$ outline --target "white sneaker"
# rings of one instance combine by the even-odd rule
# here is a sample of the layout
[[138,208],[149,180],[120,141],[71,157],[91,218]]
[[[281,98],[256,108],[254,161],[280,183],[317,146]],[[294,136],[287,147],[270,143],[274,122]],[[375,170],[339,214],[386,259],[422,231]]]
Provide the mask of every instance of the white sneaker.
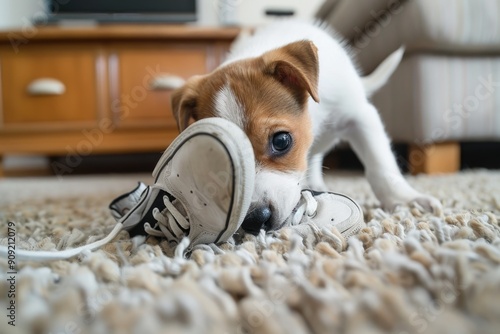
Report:
[[[249,140],[242,130],[232,123],[221,118],[207,118],[194,123],[179,135],[165,151],[153,171],[154,185],[149,187],[141,183],[131,192],[118,197],[110,205],[112,214],[118,222],[108,236],[96,242],[80,247],[57,252],[16,250],[16,256],[18,260],[40,261],[66,259],[77,255],[86,250],[94,250],[110,242],[123,229],[129,230],[131,234],[145,233],[166,238],[171,245],[176,245],[185,237],[189,238],[191,246],[202,243],[215,243],[228,240],[240,226],[249,208],[254,188],[255,164],[253,149]],[[6,247],[0,247],[0,255],[9,253]]]
[[[185,237],[189,238],[191,246],[202,243],[215,243],[227,241],[240,226],[249,208],[254,186],[255,166],[253,150],[248,139],[241,129],[232,123],[220,118],[210,118],[196,122],[180,134],[162,155],[153,172],[155,183],[149,188],[141,184],[133,191],[114,200],[109,206],[113,215],[131,235],[146,234],[166,238],[173,247]],[[130,209],[135,200],[137,205]],[[142,193],[138,201],[137,196]]]
[[361,229],[366,226],[361,208],[355,201],[346,195],[330,192],[318,192],[310,190],[302,190],[299,203],[287,220],[285,226],[290,226],[300,234],[305,235],[303,234],[312,230],[320,230],[324,228],[336,227],[341,234],[347,238],[354,235]]

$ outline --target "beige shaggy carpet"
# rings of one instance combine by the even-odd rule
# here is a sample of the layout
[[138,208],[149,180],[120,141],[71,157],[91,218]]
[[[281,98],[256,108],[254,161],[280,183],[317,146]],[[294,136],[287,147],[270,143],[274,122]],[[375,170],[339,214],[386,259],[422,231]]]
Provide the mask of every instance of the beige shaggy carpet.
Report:
[[[400,207],[391,213],[380,209],[364,178],[357,175],[328,176],[331,188],[354,197],[363,206],[367,227],[347,241],[334,228],[319,234],[309,243],[284,228],[278,236],[247,237],[240,245],[223,244],[219,247],[205,246],[186,257],[169,249],[165,242],[151,237],[130,239],[125,232],[101,250],[71,260],[40,264],[18,263],[12,287],[6,259],[0,259],[2,278],[0,282],[0,333],[293,333],[500,333],[500,172],[479,170],[447,176],[409,178],[416,188],[438,197],[443,203],[443,212],[437,215],[424,212],[419,207]],[[51,250],[70,248],[99,239],[108,233],[114,222],[106,208],[110,200],[135,186],[136,180],[151,181],[146,175],[121,176],[6,179],[0,181],[0,213],[2,244],[7,245],[8,221],[13,223],[17,248]],[[15,328],[9,324],[10,306],[14,299]],[[16,298],[8,297],[13,288]]]

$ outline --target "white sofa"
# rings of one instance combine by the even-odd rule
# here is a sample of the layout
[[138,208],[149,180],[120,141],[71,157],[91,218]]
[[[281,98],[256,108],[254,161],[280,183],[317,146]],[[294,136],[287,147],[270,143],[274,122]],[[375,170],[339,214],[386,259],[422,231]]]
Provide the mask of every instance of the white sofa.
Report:
[[500,0],[449,0],[445,1],[427,0],[328,0],[317,14],[349,41],[352,46],[362,73],[369,73],[392,52],[403,45],[407,48],[404,59],[386,86],[373,96],[373,101],[382,116],[388,133],[394,141],[411,144],[409,159],[412,172],[439,172],[456,170],[459,166],[459,141],[500,141]]

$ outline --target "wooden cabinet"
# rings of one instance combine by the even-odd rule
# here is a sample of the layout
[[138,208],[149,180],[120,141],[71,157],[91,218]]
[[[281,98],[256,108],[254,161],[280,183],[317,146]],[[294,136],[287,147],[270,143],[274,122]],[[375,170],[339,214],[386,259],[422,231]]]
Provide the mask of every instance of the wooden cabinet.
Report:
[[92,154],[158,151],[163,151],[177,135],[177,128],[170,109],[170,92],[179,82],[192,76],[209,72],[220,64],[232,41],[238,34],[237,28],[205,28],[192,26],[158,25],[150,26],[111,25],[89,28],[69,28],[43,27],[37,28],[36,34],[23,37],[23,32],[0,32],[0,158],[6,154],[86,155]]
[[207,61],[209,57],[210,48],[204,44],[176,45],[148,44],[140,48],[132,49],[124,45],[113,48],[110,60],[110,64],[112,76],[110,78],[112,90],[111,95],[114,106],[115,119],[119,120],[120,126],[138,126],[142,124],[160,125],[175,126],[170,107],[170,91],[169,82],[174,85],[178,78],[188,78],[194,75],[206,73],[208,70]]
[[80,50],[76,48],[60,47],[55,50],[37,46],[27,48],[18,54],[14,54],[3,49],[0,55],[0,62],[1,68],[3,125],[7,127],[13,125],[45,123],[49,122],[84,121],[95,120],[97,93],[96,89],[95,50]]

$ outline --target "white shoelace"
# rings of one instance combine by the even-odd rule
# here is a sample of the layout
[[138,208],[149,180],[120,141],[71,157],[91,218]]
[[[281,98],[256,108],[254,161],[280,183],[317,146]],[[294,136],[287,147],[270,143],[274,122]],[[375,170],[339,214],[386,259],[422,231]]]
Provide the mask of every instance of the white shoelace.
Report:
[[301,198],[299,202],[300,204],[296,207],[295,212],[292,213],[287,220],[287,225],[298,225],[301,221],[304,215],[306,215],[310,218],[313,218],[315,216],[318,204],[316,199],[314,197],[311,192],[307,191],[301,191]]
[[[113,228],[111,232],[104,238],[96,242],[79,247],[65,250],[61,251],[34,251],[19,249],[15,248],[16,261],[23,260],[27,260],[37,262],[44,261],[48,261],[68,259],[75,256],[79,255],[85,251],[92,251],[97,249],[105,245],[115,238],[123,228],[122,223],[117,223]],[[9,249],[5,246],[0,246],[0,255],[6,258],[9,253]]]
[[179,240],[185,233],[179,226],[186,230],[190,227],[189,221],[184,216],[174,205],[166,195],[162,197],[166,208],[161,211],[157,208],[153,208],[153,216],[156,222],[153,228],[149,222],[144,223],[144,231],[150,235],[158,237],[166,237],[168,241]]
[[[148,222],[144,225],[146,233],[155,236],[162,237],[166,237],[169,241],[182,239],[184,232],[179,226],[185,229],[189,228],[189,222],[177,208],[172,203],[166,195],[163,198],[166,208],[160,212],[158,208],[153,209],[153,216],[157,222],[154,229]],[[36,262],[68,259],[81,254],[85,251],[93,251],[107,244],[115,238],[123,228],[122,223],[117,223],[106,237],[93,243],[79,247],[60,251],[34,251],[18,249],[15,250],[16,256],[16,260],[27,260]],[[10,252],[7,246],[0,246],[0,255],[6,258]],[[161,230],[155,230],[156,226]]]

